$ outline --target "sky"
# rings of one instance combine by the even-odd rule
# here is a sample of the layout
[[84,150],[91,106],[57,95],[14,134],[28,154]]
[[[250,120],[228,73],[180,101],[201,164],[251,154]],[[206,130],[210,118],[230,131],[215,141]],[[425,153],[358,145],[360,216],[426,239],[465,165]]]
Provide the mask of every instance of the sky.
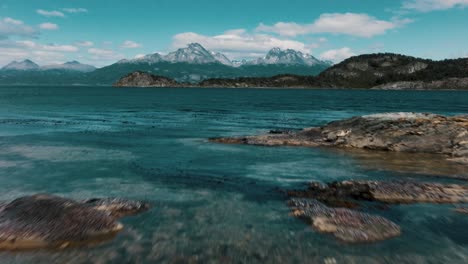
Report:
[[0,67],[14,60],[30,59],[41,65],[60,63],[75,60],[100,67],[111,64],[123,58],[133,58],[156,52],[164,54],[193,42],[198,42],[210,50],[222,52],[232,59],[249,59],[262,56],[274,47],[295,49],[322,59],[337,62],[358,54],[382,52],[391,52],[426,58],[437,59],[468,57],[468,0],[260,0],[240,0],[232,1],[210,0],[98,0],[0,0]]

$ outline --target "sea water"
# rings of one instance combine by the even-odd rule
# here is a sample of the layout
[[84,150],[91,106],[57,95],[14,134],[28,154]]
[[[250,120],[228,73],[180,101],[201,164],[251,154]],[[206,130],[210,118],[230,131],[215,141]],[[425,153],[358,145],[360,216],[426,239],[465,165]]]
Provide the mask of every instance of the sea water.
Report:
[[464,176],[466,168],[446,168],[440,172],[435,168],[420,170],[419,159],[403,158],[407,163],[403,169],[388,165],[380,156],[370,159],[344,152],[318,148],[281,147],[277,148],[209,143],[207,139],[213,137],[262,134],[274,129],[296,129],[323,125],[330,121],[361,115],[388,112],[428,112],[451,115],[468,113],[468,91],[377,91],[355,90],[249,89],[167,89],[92,87],[0,87],[0,201],[37,193],[50,193],[76,199],[99,197],[120,197],[149,201],[153,208],[148,212],[121,220],[126,228],[115,239],[96,247],[70,249],[58,251],[0,252],[0,263],[468,263],[468,216],[454,213],[452,205],[434,205],[422,204],[393,206],[387,209],[368,209],[371,213],[384,216],[402,226],[402,236],[390,240],[371,244],[350,245],[336,241],[333,237],[316,232],[304,223],[290,216],[282,190],[302,187],[309,181],[325,182],[350,179],[403,179],[465,183],[440,177],[444,173]]

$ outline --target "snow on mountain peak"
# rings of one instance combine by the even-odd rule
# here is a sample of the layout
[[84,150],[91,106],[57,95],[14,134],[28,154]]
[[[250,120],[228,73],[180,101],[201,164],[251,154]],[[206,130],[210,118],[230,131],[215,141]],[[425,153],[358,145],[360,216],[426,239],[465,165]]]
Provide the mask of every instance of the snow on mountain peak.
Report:
[[267,64],[286,64],[305,65],[310,66],[318,64],[325,63],[308,54],[305,54],[300,51],[292,50],[294,49],[289,49],[283,50],[279,48],[273,48],[267,53],[265,57],[258,59],[250,63],[262,65]]
[[244,65],[257,65],[280,64],[285,64],[311,66],[319,64],[328,64],[328,62],[321,61],[310,55],[291,49],[287,49],[283,50],[277,47],[273,48],[262,58],[249,61],[241,60],[233,61],[221,53],[207,50],[200,43],[189,43],[186,47],[180,48],[175,51],[171,52],[164,56],[158,53],[150,54],[139,58],[128,60],[122,60],[117,63],[148,63],[150,64],[162,62],[180,63],[199,64],[219,63],[230,66],[237,67]]

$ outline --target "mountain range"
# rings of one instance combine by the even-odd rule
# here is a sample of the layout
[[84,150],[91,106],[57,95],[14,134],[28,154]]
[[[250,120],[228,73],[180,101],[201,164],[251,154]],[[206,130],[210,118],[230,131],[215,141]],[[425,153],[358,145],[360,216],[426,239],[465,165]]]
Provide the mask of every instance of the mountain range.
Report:
[[8,64],[1,69],[3,71],[32,71],[63,70],[68,71],[87,72],[91,72],[97,69],[91,65],[82,64],[76,61],[72,61],[61,64],[56,64],[41,66],[28,59],[25,60],[20,62],[14,61]]
[[468,90],[468,58],[455,59],[436,61],[389,53],[363,55],[352,57],[327,69],[317,76],[305,76],[285,74],[270,77],[215,78],[203,80],[195,84],[180,83],[161,76],[154,76],[148,73],[136,72],[123,77],[113,86],[124,87],[214,87],[237,88],[262,87],[267,88],[276,87],[285,88],[289,87],[306,88],[343,88],[388,89],[445,89]]
[[38,84],[51,85],[55,84],[60,85],[82,84],[87,85],[111,85],[122,76],[135,71],[143,71],[153,74],[166,76],[181,82],[195,83],[206,79],[215,78],[258,77],[266,77],[281,74],[316,75],[331,66],[331,62],[319,60],[311,55],[290,49],[284,50],[277,48],[270,50],[264,57],[248,61],[232,61],[222,53],[210,51],[197,43],[192,43],[186,47],[178,49],[165,55],[156,53],[133,59],[124,59],[108,66],[97,69],[90,65],[82,64],[76,61],[53,65],[40,66],[30,60],[25,60],[21,62],[13,62],[0,69],[0,84],[18,84],[31,85]]

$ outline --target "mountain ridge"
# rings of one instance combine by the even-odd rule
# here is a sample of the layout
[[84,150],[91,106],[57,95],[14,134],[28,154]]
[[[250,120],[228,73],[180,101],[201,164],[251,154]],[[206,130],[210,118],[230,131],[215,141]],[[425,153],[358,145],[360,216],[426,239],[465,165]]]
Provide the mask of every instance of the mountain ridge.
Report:
[[1,71],[37,71],[60,70],[74,71],[83,72],[90,72],[96,70],[94,66],[81,63],[77,61],[69,61],[62,64],[55,64],[45,65],[41,66],[32,61],[28,59],[21,61],[13,61],[1,68]]
[[220,63],[229,66],[238,67],[244,65],[270,65],[274,64],[291,65],[304,65],[311,66],[321,64],[329,66],[333,64],[328,61],[322,61],[309,54],[305,54],[299,51],[288,49],[283,50],[277,47],[269,50],[265,56],[252,60],[230,60],[227,56],[220,52],[209,51],[200,44],[198,43],[190,43],[187,47],[178,49],[165,55],[158,53],[148,54],[140,58],[130,59],[124,59],[117,62],[121,64],[128,63],[148,63],[152,64],[162,62],[180,63],[201,64]]
[[[254,88],[351,88],[374,89],[449,89],[468,90],[468,58],[437,61],[390,53],[378,53],[355,56],[331,67],[317,76],[305,76],[285,74],[268,77],[213,78],[203,80],[195,84],[178,84],[174,87],[181,87]],[[115,86],[134,86],[134,83],[117,82]]]

